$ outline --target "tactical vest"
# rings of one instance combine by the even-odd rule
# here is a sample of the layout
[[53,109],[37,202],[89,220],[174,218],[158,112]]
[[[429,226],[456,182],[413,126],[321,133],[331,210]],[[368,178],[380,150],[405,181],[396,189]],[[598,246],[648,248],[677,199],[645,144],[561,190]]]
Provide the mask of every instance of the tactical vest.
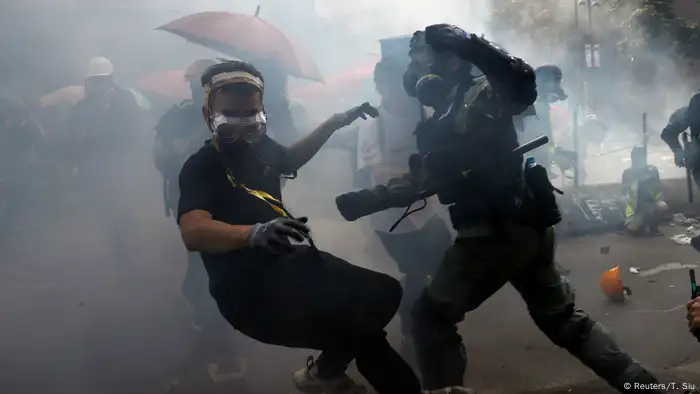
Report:
[[430,153],[439,157],[444,162],[437,171],[429,170],[431,177],[452,177],[457,173],[468,169],[472,170],[468,179],[442,191],[438,195],[441,203],[450,205],[450,213],[455,229],[464,224],[510,220],[518,215],[519,209],[518,198],[525,190],[522,175],[522,157],[509,154],[518,146],[517,136],[513,124],[512,117],[504,114],[485,77],[479,77],[474,80],[472,84],[458,87],[448,110],[437,112],[415,131],[419,153],[423,155]]

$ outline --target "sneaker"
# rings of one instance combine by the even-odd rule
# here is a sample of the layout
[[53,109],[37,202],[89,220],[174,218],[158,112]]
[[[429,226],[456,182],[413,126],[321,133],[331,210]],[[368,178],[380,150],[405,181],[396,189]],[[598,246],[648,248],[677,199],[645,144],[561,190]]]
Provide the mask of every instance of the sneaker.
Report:
[[323,380],[318,377],[317,367],[314,362],[313,357],[309,357],[307,361],[307,366],[299,371],[295,372],[292,379],[295,387],[300,392],[306,394],[367,394],[368,390],[365,386],[356,384],[350,377],[345,374],[336,379],[328,380]]
[[448,387],[436,390],[430,390],[422,392],[425,394],[475,394],[474,390],[467,388],[459,386],[455,386],[451,387]]

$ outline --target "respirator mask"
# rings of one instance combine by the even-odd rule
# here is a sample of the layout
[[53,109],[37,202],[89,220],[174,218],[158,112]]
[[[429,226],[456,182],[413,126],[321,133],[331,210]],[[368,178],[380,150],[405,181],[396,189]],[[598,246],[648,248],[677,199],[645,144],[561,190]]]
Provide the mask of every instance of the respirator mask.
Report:
[[[238,149],[259,142],[267,132],[267,118],[263,109],[251,116],[231,116],[213,111],[208,117],[208,123],[217,147],[222,152],[238,151]],[[210,83],[204,86],[205,90],[205,104],[211,111],[210,102],[212,92],[227,85],[244,84],[254,87],[260,91],[264,92],[264,84],[261,78],[244,71],[234,71],[215,75]]]
[[551,104],[560,101],[566,100],[568,96],[566,94],[561,86],[561,80],[553,80],[549,81],[543,82],[538,82],[538,95],[546,102]]
[[561,86],[562,80],[562,71],[557,65],[544,65],[537,68],[535,72],[537,87],[538,99],[551,104],[560,101],[566,100],[568,97]]
[[237,147],[241,147],[245,144],[253,144],[259,142],[266,133],[267,127],[267,119],[265,113],[261,111],[255,115],[247,117],[233,117],[215,113],[210,116],[210,127],[214,134],[214,138],[220,150],[225,151],[236,150]]
[[420,103],[425,106],[434,108],[444,102],[454,86],[454,83],[450,82],[448,77],[450,73],[447,62],[448,58],[433,51],[431,47],[425,43],[424,32],[420,31],[415,33],[411,41],[409,54],[411,61],[403,77],[403,83],[406,93],[411,97],[417,98]]

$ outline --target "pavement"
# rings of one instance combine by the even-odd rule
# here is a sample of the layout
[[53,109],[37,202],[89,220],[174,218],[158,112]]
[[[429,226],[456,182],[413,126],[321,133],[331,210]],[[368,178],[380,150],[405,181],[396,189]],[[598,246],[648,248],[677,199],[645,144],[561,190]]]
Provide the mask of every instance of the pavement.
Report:
[[[115,262],[109,224],[85,201],[67,201],[49,211],[38,208],[27,214],[16,233],[0,247],[0,394],[161,394],[195,348],[189,323],[191,314],[179,291],[187,260],[172,219],[164,217],[158,189],[152,181],[133,186],[136,207],[123,215],[131,219],[129,262]],[[700,345],[687,331],[684,306],[690,296],[687,265],[700,265],[700,255],[687,246],[673,244],[668,237],[686,229],[679,227],[664,227],[662,236],[641,239],[609,233],[559,241],[558,261],[569,270],[579,305],[612,331],[630,354],[669,382],[700,382]],[[557,393],[613,393],[566,352],[552,345],[529,319],[524,303],[509,285],[468,316],[460,327],[470,361],[464,383],[481,393]],[[315,196],[315,191],[291,185],[287,188],[295,212],[309,210],[314,236],[318,245],[356,264],[395,274],[397,270],[375,243],[364,222],[343,223],[334,211],[331,198]],[[225,389],[199,388],[183,393],[290,393],[290,373],[303,366],[306,358],[312,352],[262,345],[234,333],[240,340],[241,354],[249,358],[247,379]],[[623,305],[610,302],[599,292],[598,281],[602,272],[616,265],[621,265],[625,284],[632,289],[632,296]],[[399,345],[398,320],[388,327],[392,344]],[[327,167],[323,169],[341,177],[337,168]],[[339,184],[349,184],[349,179],[339,179]],[[636,268],[641,274],[631,273],[629,268]]]

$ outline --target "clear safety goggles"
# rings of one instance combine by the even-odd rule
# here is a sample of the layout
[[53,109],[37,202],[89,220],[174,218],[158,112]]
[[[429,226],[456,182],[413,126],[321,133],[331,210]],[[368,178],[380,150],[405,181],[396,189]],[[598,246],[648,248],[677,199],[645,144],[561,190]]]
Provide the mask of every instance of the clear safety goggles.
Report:
[[267,120],[266,116],[262,111],[255,115],[248,117],[232,117],[219,114],[213,114],[210,118],[215,137],[223,142],[235,142],[240,140],[248,142],[257,142],[266,132],[266,128]]

